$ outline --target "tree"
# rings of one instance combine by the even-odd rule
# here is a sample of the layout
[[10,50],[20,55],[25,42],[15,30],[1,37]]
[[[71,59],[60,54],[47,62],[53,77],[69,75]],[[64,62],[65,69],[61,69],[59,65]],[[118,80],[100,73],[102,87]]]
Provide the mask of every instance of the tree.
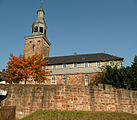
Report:
[[130,66],[118,68],[117,66],[113,67],[109,66],[106,66],[104,70],[101,74],[104,76],[100,78],[103,79],[99,81],[102,81],[100,82],[104,84],[108,84],[112,85],[117,88],[121,88],[128,89],[137,90],[137,56],[135,56],[134,60],[131,66],[130,68]]
[[133,80],[132,85],[133,89],[137,90],[137,55],[136,57],[135,55],[134,60],[131,66],[132,72],[132,77],[133,75],[132,82]]
[[0,72],[0,81],[2,81],[2,72]]
[[8,78],[8,81],[6,81],[12,83],[10,82],[18,83],[22,80],[24,80],[25,85],[26,83],[28,79],[28,78],[32,77],[35,81],[39,83],[44,81],[45,79],[46,81],[46,77],[45,76],[50,73],[50,71],[46,71],[45,68],[47,65],[45,60],[43,60],[42,56],[37,54],[36,54],[31,57],[25,58],[25,57],[21,55],[18,57],[17,57],[12,54],[11,53],[9,59],[10,61],[8,63],[7,69],[3,71],[5,77]]

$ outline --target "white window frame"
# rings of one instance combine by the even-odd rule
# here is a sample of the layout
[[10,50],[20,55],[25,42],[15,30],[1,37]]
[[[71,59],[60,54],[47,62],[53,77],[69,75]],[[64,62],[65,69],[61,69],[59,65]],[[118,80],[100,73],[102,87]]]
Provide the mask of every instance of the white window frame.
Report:
[[84,78],[85,82],[85,86],[88,86],[89,82],[89,76],[87,75],[83,76],[86,78]]
[[[85,68],[89,67],[89,63],[87,62],[85,62],[84,65]],[[87,65],[87,66],[86,67],[86,65]]]
[[[62,68],[65,69],[67,66],[67,64],[62,64]],[[65,67],[64,68],[64,66],[65,66]]]
[[[73,63],[73,68],[77,68],[77,63]],[[76,66],[75,67],[75,65],[76,65]]]
[[63,75],[62,78],[62,83],[65,84],[66,84],[66,75]]
[[[55,75],[52,75],[51,82],[52,85],[55,85],[56,84],[56,76]],[[54,80],[54,83],[53,83],[53,80]],[[55,78],[53,79],[53,78]],[[55,79],[55,80],[54,79]]]

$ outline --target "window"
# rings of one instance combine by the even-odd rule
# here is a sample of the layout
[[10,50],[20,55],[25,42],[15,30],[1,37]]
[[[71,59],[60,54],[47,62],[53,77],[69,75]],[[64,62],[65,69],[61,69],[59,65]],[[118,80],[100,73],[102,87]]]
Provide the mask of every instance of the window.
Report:
[[77,67],[77,63],[74,63],[73,66],[75,69]]
[[46,35],[46,30],[45,28],[44,34]]
[[115,65],[114,64],[114,61],[110,61],[109,64],[111,66]]
[[58,66],[54,65],[53,64],[52,69],[56,69],[56,67]]
[[29,42],[32,43],[32,41]]
[[100,62],[96,62],[96,66],[99,67],[101,66],[101,63]]
[[62,83],[65,84],[66,84],[66,75],[63,75],[62,78]]
[[85,75],[85,86],[88,86],[88,75]]
[[35,45],[33,43],[32,51],[36,50],[35,49]]
[[35,27],[34,30],[34,32],[38,32],[38,27]]
[[40,32],[43,33],[43,27],[40,27]]
[[62,68],[66,68],[66,64],[64,64],[63,63]]
[[56,84],[55,78],[54,74],[52,77],[51,84]]
[[86,62],[85,64],[84,62],[84,67],[88,67],[88,62]]

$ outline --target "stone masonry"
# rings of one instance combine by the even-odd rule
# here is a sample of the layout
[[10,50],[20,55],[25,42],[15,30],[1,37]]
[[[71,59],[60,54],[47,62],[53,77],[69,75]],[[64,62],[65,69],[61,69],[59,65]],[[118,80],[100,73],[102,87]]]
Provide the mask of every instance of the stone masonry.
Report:
[[43,37],[34,38],[36,37],[32,38],[26,38],[25,43],[24,51],[24,55],[26,58],[30,56],[30,57],[36,54],[36,53],[39,54],[40,54],[44,57],[42,58],[49,56],[49,46],[46,41],[45,41]]
[[7,98],[2,102],[3,106],[16,106],[16,116],[17,118],[21,118],[35,111],[40,109],[45,110],[67,110],[74,111],[72,110],[92,111],[114,111],[127,112],[135,114],[137,114],[137,91],[126,90],[122,89],[116,89],[109,85],[103,85],[101,84],[97,86],[75,86],[54,85],[50,86],[42,85],[20,85],[16,84],[18,85],[0,85],[0,88],[8,91],[8,94]]

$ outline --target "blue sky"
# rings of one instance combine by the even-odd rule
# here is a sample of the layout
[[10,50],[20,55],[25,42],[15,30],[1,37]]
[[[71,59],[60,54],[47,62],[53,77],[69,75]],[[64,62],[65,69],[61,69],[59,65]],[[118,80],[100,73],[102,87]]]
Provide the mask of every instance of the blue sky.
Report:
[[[50,56],[57,56],[70,55],[77,51],[77,54],[97,53],[104,52],[124,58],[124,66],[132,65],[131,64],[135,55],[137,55],[137,0],[44,0],[43,7],[45,11],[46,15],[45,17],[48,28],[47,33],[48,40],[51,42]],[[36,12],[40,6],[40,0],[0,0],[0,71],[7,65],[8,58],[11,51],[17,57],[20,53],[23,54],[25,40],[24,37],[31,35],[31,29],[32,25],[36,18]]]

